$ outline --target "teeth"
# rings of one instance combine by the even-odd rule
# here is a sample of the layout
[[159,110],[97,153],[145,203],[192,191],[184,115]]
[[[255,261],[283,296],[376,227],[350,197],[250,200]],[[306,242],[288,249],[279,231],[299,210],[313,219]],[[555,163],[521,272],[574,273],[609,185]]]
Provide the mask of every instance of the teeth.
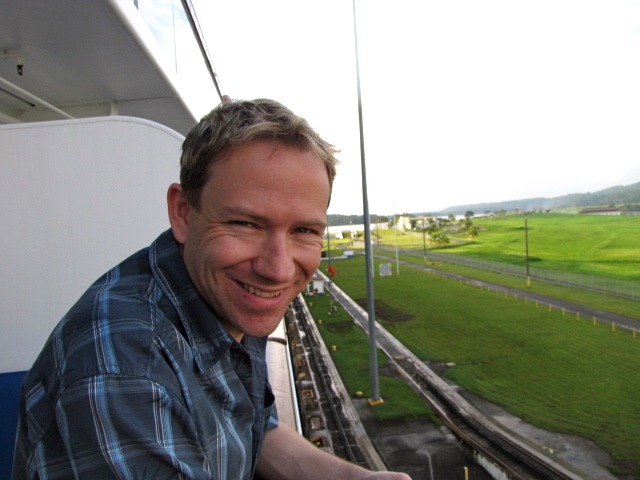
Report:
[[281,291],[271,292],[267,292],[255,289],[255,288],[245,284],[244,286],[243,284],[244,289],[251,293],[251,294],[264,298],[273,298],[278,296],[283,292]]

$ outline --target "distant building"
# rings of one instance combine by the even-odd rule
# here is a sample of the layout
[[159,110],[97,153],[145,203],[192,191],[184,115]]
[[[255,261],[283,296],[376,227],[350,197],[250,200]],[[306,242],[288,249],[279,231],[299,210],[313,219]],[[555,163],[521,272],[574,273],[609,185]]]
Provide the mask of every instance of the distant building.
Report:
[[395,228],[402,230],[411,230],[412,228],[411,222],[412,218],[410,216],[402,215],[398,215],[396,218]]
[[586,208],[580,211],[579,214],[602,215],[621,215],[620,209],[616,207],[598,207],[594,208]]
[[[352,238],[356,238],[364,233],[365,228],[363,224],[349,224],[351,225],[333,226],[328,226],[325,236],[329,235],[331,239],[340,239],[349,238],[348,234]],[[373,231],[377,229],[385,229],[389,228],[389,224],[385,222],[383,223],[374,223],[370,224],[370,230]]]
[[324,295],[324,286],[323,277],[316,273],[307,287],[307,293],[310,295]]

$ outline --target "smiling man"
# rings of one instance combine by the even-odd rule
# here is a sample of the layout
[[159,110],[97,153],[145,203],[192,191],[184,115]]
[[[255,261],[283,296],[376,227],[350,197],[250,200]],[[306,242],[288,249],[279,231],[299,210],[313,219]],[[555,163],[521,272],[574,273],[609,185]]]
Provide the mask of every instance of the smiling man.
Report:
[[326,219],[326,209],[330,193],[330,181],[325,167],[312,151],[301,151],[299,146],[258,139],[234,149],[211,167],[208,180],[203,188],[197,205],[191,205],[180,185],[172,185],[169,191],[169,204],[173,233],[180,246],[186,267],[199,293],[218,314],[227,331],[238,341],[246,334],[261,337],[273,332],[293,298],[304,288],[319,265]]
[[336,164],[334,148],[315,133],[306,121],[275,101],[263,100],[226,102],[204,117],[184,140],[179,184],[170,185],[167,196],[171,229],[161,234],[153,244],[122,262],[94,283],[58,324],[23,383],[13,478],[230,479],[250,479],[256,474],[265,479],[356,479],[407,480],[407,475],[389,472],[371,472],[327,454],[278,421],[265,363],[266,337],[276,328],[292,299],[304,288],[319,265],[326,216]]

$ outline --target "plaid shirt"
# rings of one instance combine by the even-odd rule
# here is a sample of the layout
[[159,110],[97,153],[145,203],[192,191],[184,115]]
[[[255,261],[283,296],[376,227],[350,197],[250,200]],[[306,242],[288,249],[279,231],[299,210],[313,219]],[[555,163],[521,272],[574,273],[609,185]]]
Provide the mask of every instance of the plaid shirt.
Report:
[[251,479],[266,429],[277,426],[274,400],[268,381],[264,356],[266,340],[245,336],[241,344],[234,342],[198,294],[186,271],[171,231],[166,231],[148,248],[136,253],[96,281],[56,327],[23,383],[13,479],[117,478],[121,479],[162,478],[197,479]]

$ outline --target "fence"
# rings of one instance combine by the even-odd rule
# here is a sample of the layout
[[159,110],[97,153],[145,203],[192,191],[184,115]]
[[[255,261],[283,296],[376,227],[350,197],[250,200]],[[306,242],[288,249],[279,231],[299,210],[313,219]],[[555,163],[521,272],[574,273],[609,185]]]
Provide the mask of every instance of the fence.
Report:
[[[571,272],[561,272],[537,267],[529,265],[529,276],[534,279],[558,285],[582,289],[589,291],[633,299],[640,300],[640,283],[636,282]],[[525,265],[519,265],[480,259],[460,255],[426,251],[426,259],[436,262],[444,262],[518,277],[527,278]],[[424,257],[425,253],[422,249],[401,249],[402,254]]]

